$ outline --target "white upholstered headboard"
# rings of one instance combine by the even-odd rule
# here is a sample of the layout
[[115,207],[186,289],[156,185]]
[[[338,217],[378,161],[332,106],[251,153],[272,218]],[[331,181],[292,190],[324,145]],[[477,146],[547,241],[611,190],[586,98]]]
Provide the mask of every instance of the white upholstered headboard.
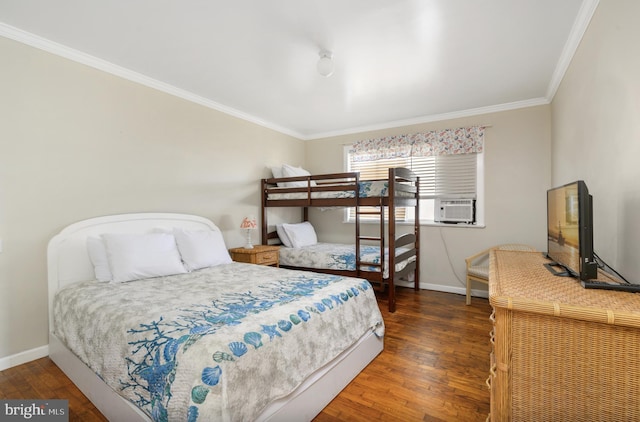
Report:
[[219,230],[213,222],[205,218],[193,215],[166,213],[136,213],[107,216],[88,219],[69,225],[51,239],[48,245],[47,257],[48,261],[48,282],[49,320],[50,330],[52,327],[53,297],[58,290],[66,285],[76,282],[95,279],[94,270],[87,251],[86,239],[90,236],[97,236],[104,233],[146,233],[154,229],[163,228],[170,229],[176,227],[192,230]]

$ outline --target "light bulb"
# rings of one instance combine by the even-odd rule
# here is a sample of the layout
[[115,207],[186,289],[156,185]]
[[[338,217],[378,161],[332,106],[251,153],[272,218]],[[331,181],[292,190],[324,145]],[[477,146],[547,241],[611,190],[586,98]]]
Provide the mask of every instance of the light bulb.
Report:
[[332,75],[334,70],[334,64],[332,60],[332,53],[326,50],[321,50],[319,54],[320,58],[317,64],[317,70],[319,74],[325,77],[328,77]]

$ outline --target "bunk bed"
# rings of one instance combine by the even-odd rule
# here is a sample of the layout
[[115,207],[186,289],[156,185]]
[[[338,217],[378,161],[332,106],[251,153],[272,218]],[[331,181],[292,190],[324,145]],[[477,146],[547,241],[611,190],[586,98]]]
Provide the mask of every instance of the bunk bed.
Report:
[[[341,269],[309,267],[294,267],[281,262],[282,267],[364,278],[370,281],[378,291],[387,291],[389,312],[396,312],[395,289],[396,281],[401,278],[410,280],[415,290],[419,290],[419,249],[420,245],[419,214],[419,178],[411,170],[404,168],[389,168],[387,179],[361,180],[359,172],[351,172],[264,179],[261,180],[262,228],[262,244],[283,244],[276,230],[270,230],[268,210],[275,207],[301,207],[303,221],[308,221],[310,207],[324,208],[347,207],[355,207],[355,235],[352,249],[355,256],[350,267]],[[412,233],[397,235],[396,208],[403,207],[413,210],[413,228]],[[361,229],[362,217],[376,217],[379,222],[379,233],[375,236],[364,236]],[[371,259],[370,255],[363,253],[365,245],[375,244],[378,249],[377,259]]]

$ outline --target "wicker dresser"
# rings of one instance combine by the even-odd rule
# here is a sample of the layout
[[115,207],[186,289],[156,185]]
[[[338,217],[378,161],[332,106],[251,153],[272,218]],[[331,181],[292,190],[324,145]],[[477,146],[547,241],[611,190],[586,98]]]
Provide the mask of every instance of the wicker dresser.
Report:
[[583,289],[575,279],[554,276],[542,265],[547,261],[540,253],[504,251],[494,251],[490,259],[489,297],[494,311],[492,315],[494,326],[491,336],[492,347],[490,375],[488,381],[491,391],[491,421],[640,421],[640,294],[633,293]]

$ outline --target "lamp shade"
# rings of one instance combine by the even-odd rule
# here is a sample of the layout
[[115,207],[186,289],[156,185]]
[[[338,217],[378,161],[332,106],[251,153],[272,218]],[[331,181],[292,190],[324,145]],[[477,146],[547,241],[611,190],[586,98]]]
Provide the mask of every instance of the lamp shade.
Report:
[[255,217],[251,216],[248,216],[243,219],[240,226],[241,229],[256,229],[257,225]]

